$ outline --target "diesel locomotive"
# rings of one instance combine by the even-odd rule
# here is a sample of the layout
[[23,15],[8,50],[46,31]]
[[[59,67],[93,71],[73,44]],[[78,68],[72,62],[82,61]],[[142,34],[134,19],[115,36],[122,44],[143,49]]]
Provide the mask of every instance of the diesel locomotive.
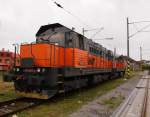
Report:
[[96,84],[104,80],[122,75],[124,74],[125,69],[125,65],[124,61],[121,57],[113,55],[115,54],[110,50],[108,50],[101,45],[91,40],[69,28],[58,23],[50,24],[42,26],[40,28],[36,34],[36,42],[31,43],[29,44],[25,43],[20,45],[20,66],[14,67],[13,71],[10,72],[8,76],[13,80],[15,89],[17,94],[21,96],[33,98],[48,99],[55,95],[55,94],[68,92],[79,88],[91,85]]

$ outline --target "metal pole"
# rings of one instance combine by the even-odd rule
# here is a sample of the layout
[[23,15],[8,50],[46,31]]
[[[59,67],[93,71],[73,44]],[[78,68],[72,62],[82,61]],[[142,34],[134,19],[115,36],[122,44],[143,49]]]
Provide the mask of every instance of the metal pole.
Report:
[[14,45],[15,49],[14,52],[15,50],[14,57],[14,67],[16,67],[16,53],[17,55],[16,50],[16,45]]
[[113,68],[116,68],[116,48],[114,48],[114,53],[113,64]]
[[129,52],[129,20],[127,16],[127,57],[130,57]]
[[142,47],[140,45],[140,59],[142,62]]
[[83,35],[84,37],[84,33],[85,31],[83,27],[82,30]]

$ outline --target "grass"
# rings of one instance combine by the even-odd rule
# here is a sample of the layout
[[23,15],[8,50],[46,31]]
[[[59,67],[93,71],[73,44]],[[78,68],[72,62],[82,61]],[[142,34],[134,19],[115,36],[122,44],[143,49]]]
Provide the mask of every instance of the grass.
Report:
[[5,82],[2,81],[2,73],[0,73],[0,102],[3,101],[5,101],[16,97],[13,86],[13,83],[9,83]]
[[121,95],[117,95],[119,96],[108,98],[110,99],[106,99],[102,100],[101,104],[108,106],[110,109],[113,109],[117,107],[121,104],[122,100],[124,100],[124,98],[126,98]]
[[[48,103],[46,103],[28,110],[18,113],[16,114],[20,117],[42,117],[40,116],[47,117],[65,117],[81,108],[81,106],[82,106],[102,95],[124,83],[127,81],[123,79],[125,78],[118,78],[120,79],[116,79],[102,83],[94,87],[86,89],[82,89],[74,92],[70,94],[68,94],[64,97],[62,96],[58,96],[54,98],[49,100]],[[2,101],[10,99],[17,97],[16,96],[14,92],[13,83],[4,83],[1,79],[2,79],[0,75],[0,102],[1,101]],[[104,100],[104,104],[108,104],[109,106],[113,108],[117,106],[120,103],[121,99],[122,98],[113,98],[109,100]]]
[[[126,81],[122,79],[124,78],[119,78],[121,79],[117,79],[110,81],[105,82],[95,87],[78,91],[71,94],[70,94],[64,98],[62,97],[61,99],[61,97],[57,99],[50,101],[49,102],[49,103],[44,104],[34,108],[31,110],[27,110],[17,114],[20,117],[42,117],[40,116],[47,117],[65,117],[72,113],[73,112],[77,111],[81,106],[89,102],[90,101],[94,100],[95,98],[100,96],[113,89],[125,82]],[[111,99],[111,102],[115,101],[115,102],[117,101],[116,106],[120,101],[119,102],[118,99]]]

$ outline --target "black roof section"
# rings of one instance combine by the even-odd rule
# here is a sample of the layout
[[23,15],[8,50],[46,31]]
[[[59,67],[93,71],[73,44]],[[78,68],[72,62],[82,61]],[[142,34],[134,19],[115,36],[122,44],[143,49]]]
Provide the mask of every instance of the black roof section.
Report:
[[36,36],[38,36],[42,33],[46,31],[50,28],[63,27],[67,28],[67,29],[72,31],[73,32],[77,33],[77,34],[86,38],[86,37],[79,33],[63,25],[59,23],[53,23],[55,24],[50,24],[41,26],[40,28],[36,34]]
[[50,28],[62,27],[66,27],[58,23],[53,23],[55,24],[50,24],[42,26],[40,28],[36,34],[36,36],[38,36],[42,33],[49,29]]
[[36,32],[36,36],[41,36],[39,35],[51,28],[65,27],[66,28],[69,30],[71,30],[71,31],[76,33],[80,36],[84,37],[84,38],[88,39],[88,40],[93,42],[93,44],[99,44],[100,46],[100,44],[93,41],[94,40],[89,39],[81,34],[73,30],[72,30],[69,28],[59,23],[53,23],[55,24],[50,24],[41,26],[37,33]]

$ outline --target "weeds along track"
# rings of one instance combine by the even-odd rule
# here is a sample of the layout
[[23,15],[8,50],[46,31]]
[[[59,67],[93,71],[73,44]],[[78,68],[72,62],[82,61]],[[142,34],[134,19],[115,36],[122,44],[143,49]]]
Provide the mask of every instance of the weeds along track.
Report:
[[43,103],[45,101],[37,99],[22,98],[15,98],[17,99],[8,100],[10,101],[0,102],[0,117],[4,117],[18,112],[25,110],[25,109],[33,107]]

